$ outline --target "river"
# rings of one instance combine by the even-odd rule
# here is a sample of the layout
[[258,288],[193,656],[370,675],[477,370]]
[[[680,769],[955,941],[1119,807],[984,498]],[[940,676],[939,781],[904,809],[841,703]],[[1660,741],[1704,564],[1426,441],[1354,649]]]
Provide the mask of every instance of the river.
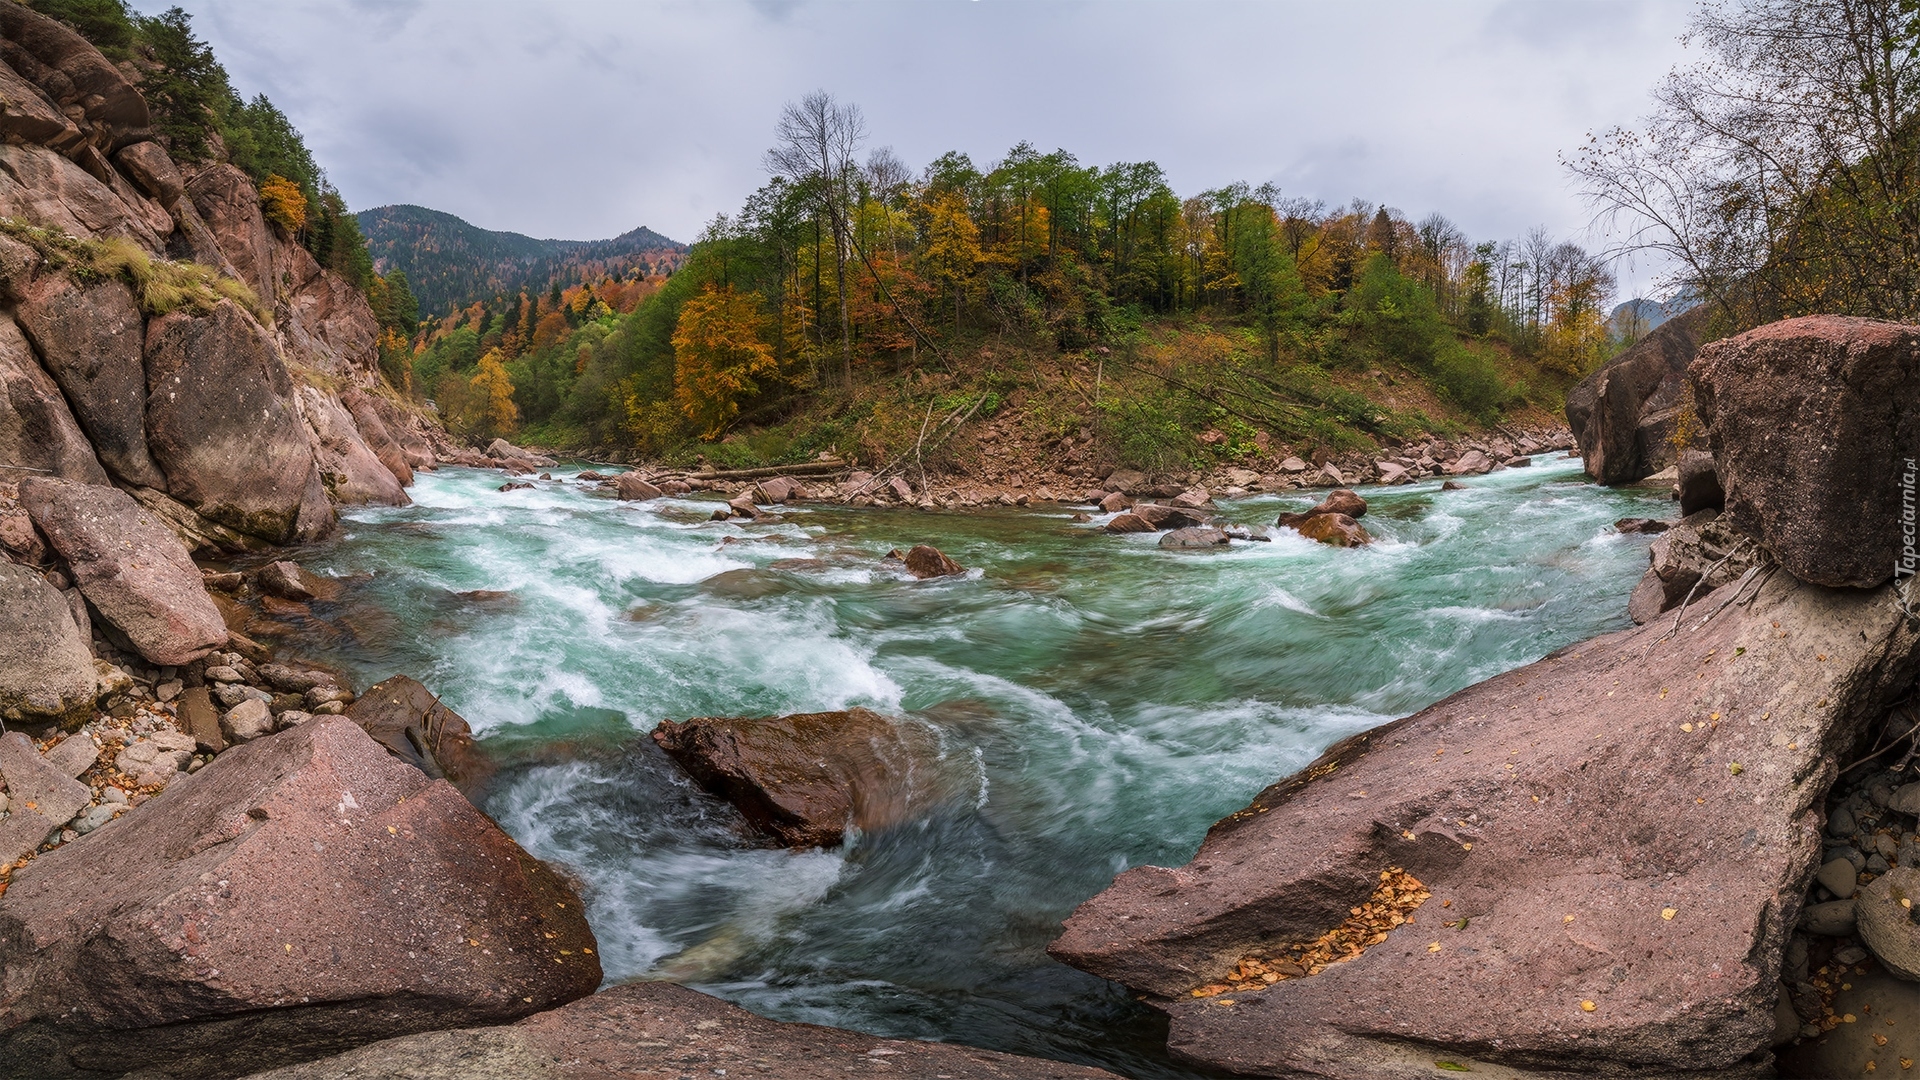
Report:
[[[669,976],[768,1016],[1087,1062],[1136,1077],[1190,1076],[1164,1057],[1164,1025],[1118,987],[1050,961],[1042,951],[1064,917],[1126,867],[1186,862],[1210,824],[1338,740],[1578,640],[1627,625],[1625,598],[1645,565],[1648,537],[1613,533],[1616,517],[1664,515],[1672,504],[1660,494],[1588,485],[1576,462],[1557,456],[1440,491],[1438,482],[1365,490],[1373,546],[1342,551],[1276,529],[1273,541],[1202,552],[1161,552],[1153,535],[1111,536],[1055,507],[954,514],[799,504],[770,524],[711,523],[708,500],[622,503],[565,478],[502,494],[500,474],[454,468],[418,475],[412,507],[349,511],[337,536],[303,561],[351,583],[346,600],[299,637],[299,649],[343,666],[361,687],[394,673],[411,674],[442,695],[511,766],[485,808],[531,852],[565,867],[582,886],[610,982]],[[908,823],[828,851],[790,852],[757,846],[728,806],[701,793],[644,736],[660,719],[831,710],[856,704],[931,729],[959,792]],[[931,542],[972,570],[963,578],[917,582],[881,561],[886,551]],[[1223,503],[1228,519],[1258,526],[1315,501],[1304,494]]]

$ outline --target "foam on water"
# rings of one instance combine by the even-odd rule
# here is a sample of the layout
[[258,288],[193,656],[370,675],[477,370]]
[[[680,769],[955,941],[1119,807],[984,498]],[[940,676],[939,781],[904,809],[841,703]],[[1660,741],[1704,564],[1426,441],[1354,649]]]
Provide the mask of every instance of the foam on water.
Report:
[[[773,1016],[1085,1061],[1133,1076],[1187,1076],[1165,1059],[1156,1020],[1118,988],[1051,962],[1042,951],[1069,911],[1125,867],[1186,861],[1209,825],[1334,742],[1586,636],[1625,625],[1624,600],[1645,564],[1648,537],[1614,535],[1612,519],[1665,513],[1658,496],[1586,486],[1575,462],[1557,460],[1468,480],[1468,490],[1440,493],[1437,482],[1366,491],[1371,547],[1333,550],[1271,526],[1275,514],[1312,505],[1311,496],[1254,497],[1223,507],[1229,519],[1271,531],[1273,541],[1200,552],[1162,552],[1154,535],[1112,536],[1053,510],[999,510],[966,516],[814,506],[790,509],[780,522],[744,525],[703,521],[711,501],[618,502],[565,479],[502,494],[498,474],[455,469],[419,474],[412,507],[350,511],[343,534],[310,561],[349,582],[349,631],[302,645],[351,668],[363,685],[398,671],[418,675],[515,762],[487,808],[520,842],[580,880],[610,978],[679,978]],[[731,808],[696,789],[642,734],[661,719],[824,710],[866,705],[932,731],[948,791],[903,825],[853,838],[842,851],[794,853],[762,848]],[[917,582],[880,557],[924,541],[972,569],[964,578]]]

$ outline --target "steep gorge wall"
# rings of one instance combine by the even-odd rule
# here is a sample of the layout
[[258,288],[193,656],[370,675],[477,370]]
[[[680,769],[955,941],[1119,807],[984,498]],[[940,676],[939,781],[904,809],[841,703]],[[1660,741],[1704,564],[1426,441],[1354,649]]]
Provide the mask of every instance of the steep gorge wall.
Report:
[[[74,31],[11,0],[0,0],[0,235],[0,481],[40,474],[125,487],[144,503],[178,503],[167,515],[203,540],[223,530],[196,527],[206,521],[273,544],[316,538],[331,529],[338,503],[404,504],[413,469],[433,461],[421,420],[383,397],[377,365],[377,323],[364,295],[263,219],[258,191],[244,172],[225,162],[177,164],[155,137],[146,103],[132,79]],[[193,263],[247,286],[258,305],[225,299],[182,302],[142,280],[142,271],[105,272],[85,259],[90,243],[137,247],[164,275]]]

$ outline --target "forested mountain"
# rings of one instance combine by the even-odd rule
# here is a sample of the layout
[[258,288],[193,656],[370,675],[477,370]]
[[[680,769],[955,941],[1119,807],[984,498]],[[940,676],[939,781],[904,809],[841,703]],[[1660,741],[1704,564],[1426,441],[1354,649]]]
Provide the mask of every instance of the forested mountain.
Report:
[[606,278],[641,277],[670,271],[684,259],[687,247],[642,226],[608,240],[585,241],[538,239],[521,234],[483,229],[453,215],[414,205],[391,205],[360,212],[356,215],[379,273],[403,270],[424,312],[437,315],[491,297],[529,292],[545,293],[555,285],[565,287]]

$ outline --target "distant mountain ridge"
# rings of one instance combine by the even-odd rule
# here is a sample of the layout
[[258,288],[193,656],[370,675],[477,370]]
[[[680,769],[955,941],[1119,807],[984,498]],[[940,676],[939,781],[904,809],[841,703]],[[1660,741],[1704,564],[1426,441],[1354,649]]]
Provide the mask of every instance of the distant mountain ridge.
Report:
[[413,205],[395,204],[356,213],[377,272],[404,271],[425,315],[441,315],[453,308],[521,291],[546,292],[556,283],[564,287],[608,275],[629,277],[636,271],[659,274],[674,269],[684,260],[688,247],[642,226],[611,239],[584,241],[533,238],[519,233],[483,229],[451,214]]

